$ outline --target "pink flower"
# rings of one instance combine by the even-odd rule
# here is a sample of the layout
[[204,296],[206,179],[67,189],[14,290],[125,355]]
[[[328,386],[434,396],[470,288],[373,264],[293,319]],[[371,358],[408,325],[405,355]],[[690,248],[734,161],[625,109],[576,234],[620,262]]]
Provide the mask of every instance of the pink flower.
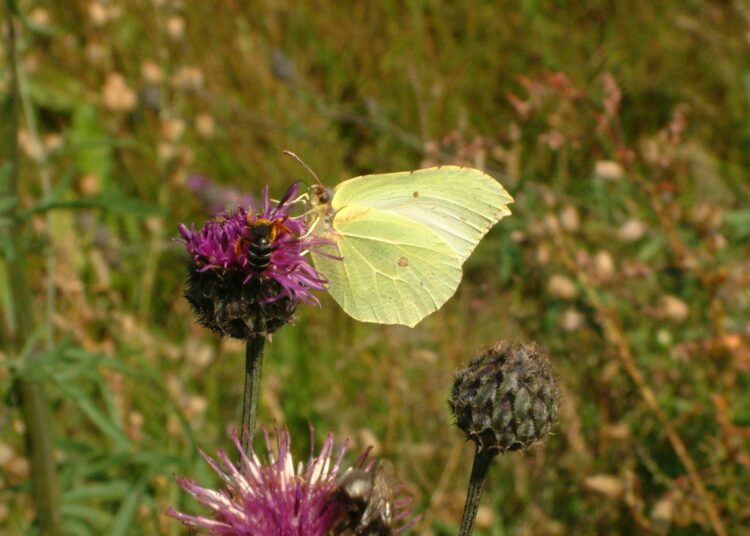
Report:
[[[351,504],[344,501],[339,485],[342,476],[353,470],[370,476],[376,466],[374,460],[367,461],[369,449],[355,463],[354,468],[342,471],[342,462],[346,448],[345,444],[335,453],[332,434],[328,435],[319,454],[295,466],[290,451],[290,438],[287,430],[277,431],[275,450],[266,431],[265,436],[268,458],[265,464],[254,454],[248,456],[243,452],[237,434],[233,433],[232,438],[240,454],[239,464],[233,463],[223,450],[218,452],[218,461],[201,452],[204,458],[219,475],[224,484],[221,490],[206,489],[188,478],[178,479],[180,486],[213,512],[210,517],[189,515],[170,508],[168,514],[190,527],[207,530],[211,536],[320,536],[340,533],[337,527],[342,527],[342,519],[352,515]],[[415,520],[405,525],[402,520],[410,515],[409,500],[393,498],[392,520],[381,534],[396,534],[408,528]]]

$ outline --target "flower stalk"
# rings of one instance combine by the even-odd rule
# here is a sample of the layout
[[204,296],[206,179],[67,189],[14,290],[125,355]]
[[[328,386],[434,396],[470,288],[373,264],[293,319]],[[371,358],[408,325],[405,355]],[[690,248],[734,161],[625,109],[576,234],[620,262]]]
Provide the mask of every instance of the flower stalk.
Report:
[[[59,490],[50,431],[49,410],[43,385],[40,381],[27,378],[22,375],[16,381],[25,427],[27,452],[31,470],[31,492],[40,531],[44,536],[55,536],[60,534],[60,517]],[[6,258],[12,304],[9,312],[11,345],[17,355],[26,354],[26,361],[20,369],[27,368],[35,358],[36,348],[27,348],[33,329],[32,303],[25,258],[21,241],[23,224],[17,205],[9,210]],[[17,41],[14,23],[17,7],[12,0],[6,0],[6,28],[8,63],[11,77],[10,92],[3,128],[2,145],[7,148],[9,167],[6,181],[0,193],[11,198],[19,198],[19,155],[17,137],[19,126],[19,82],[16,45]]]
[[327,282],[308,261],[307,253],[328,242],[310,235],[304,216],[292,215],[299,184],[293,183],[279,201],[271,201],[268,186],[264,190],[260,208],[238,207],[232,211],[221,213],[200,227],[179,225],[181,240],[190,258],[188,265],[188,279],[185,294],[200,324],[220,335],[246,341],[244,394],[242,408],[241,446],[246,455],[251,453],[257,418],[265,338],[293,320],[298,303],[320,304],[311,291],[325,289]]
[[245,371],[245,380],[242,415],[242,449],[248,455],[252,450],[253,440],[257,420],[258,406],[261,383],[263,355],[266,338],[262,335],[254,335],[246,340]]
[[462,519],[459,532],[459,536],[470,536],[473,532],[473,530],[481,497],[484,482],[491,462],[494,458],[496,454],[486,450],[482,450],[477,446],[474,458],[466,500]]

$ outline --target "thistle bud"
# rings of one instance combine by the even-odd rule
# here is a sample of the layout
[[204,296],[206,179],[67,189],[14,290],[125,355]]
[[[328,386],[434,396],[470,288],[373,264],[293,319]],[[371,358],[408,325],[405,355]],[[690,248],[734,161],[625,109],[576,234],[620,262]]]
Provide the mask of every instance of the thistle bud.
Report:
[[542,440],[548,435],[558,416],[559,391],[551,370],[549,359],[532,343],[511,343],[501,342],[473,357],[468,365],[456,373],[449,405],[458,426],[468,438],[477,444],[478,451],[494,454],[525,449]]

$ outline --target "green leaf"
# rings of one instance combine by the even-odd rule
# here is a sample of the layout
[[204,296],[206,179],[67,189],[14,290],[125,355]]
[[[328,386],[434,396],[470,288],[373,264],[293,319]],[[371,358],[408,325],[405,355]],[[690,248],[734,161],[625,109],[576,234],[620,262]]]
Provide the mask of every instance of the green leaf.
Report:
[[46,334],[44,325],[36,325],[32,330],[20,351],[18,358],[22,364],[20,374],[25,377],[31,377],[35,375],[33,369],[36,364],[39,357],[39,351],[40,343],[44,338]]
[[111,536],[124,536],[128,534],[133,525],[133,520],[137,513],[143,494],[143,492],[148,482],[148,478],[145,474],[137,484],[132,487],[130,492],[126,498],[122,503],[108,534]]
[[82,101],[83,89],[79,80],[67,74],[56,69],[42,69],[28,79],[28,89],[32,100],[39,107],[61,112],[70,112]]
[[59,201],[55,200],[40,203],[33,207],[29,212],[30,214],[39,213],[55,209],[73,209],[96,208],[127,214],[139,217],[146,217],[154,215],[164,214],[167,212],[164,208],[115,192],[111,192],[93,197],[81,197],[73,199]]
[[74,536],[93,536],[94,534],[91,530],[86,523],[76,519],[64,519],[62,523],[64,534]]
[[40,202],[49,203],[62,200],[71,187],[75,178],[75,170],[71,168],[67,168],[62,174],[60,178],[56,181],[51,190]]
[[61,508],[62,517],[70,517],[83,520],[98,529],[103,529],[111,524],[111,515],[99,509],[79,504],[64,504]]
[[96,364],[114,370],[134,379],[153,378],[159,377],[153,373],[150,375],[146,374],[145,371],[129,366],[120,359],[109,357],[103,354],[90,352],[84,349],[76,347],[66,349],[65,356],[72,360],[87,363],[89,367],[92,360],[96,360]]
[[115,482],[94,484],[82,486],[78,486],[74,489],[67,491],[64,495],[63,500],[65,504],[70,504],[88,499],[119,500],[123,498],[131,487],[126,482],[120,481]]
[[0,164],[0,192],[6,192],[8,189],[8,182],[10,177],[13,170],[13,161],[9,158]]
[[735,211],[724,213],[724,222],[730,229],[733,236],[739,240],[745,240],[750,238],[750,209],[744,209]]
[[109,134],[100,119],[96,108],[90,104],[81,104],[74,110],[72,125],[72,140],[75,147],[74,155],[79,173],[84,174],[95,174],[106,183],[111,177],[114,166],[114,153],[112,144],[109,140]]
[[0,214],[7,212],[11,210],[17,206],[18,202],[18,198],[15,196],[2,196],[0,199]]
[[141,217],[145,217],[160,214],[165,214],[166,210],[162,207],[148,203],[134,197],[125,196],[121,193],[115,191],[111,191],[107,194],[103,194],[98,198],[102,208],[105,208],[114,211]]
[[119,449],[128,450],[132,445],[130,438],[115,424],[110,419],[95,403],[86,393],[77,386],[67,382],[56,382],[61,391],[72,401],[73,401],[101,432],[108,436],[115,444]]

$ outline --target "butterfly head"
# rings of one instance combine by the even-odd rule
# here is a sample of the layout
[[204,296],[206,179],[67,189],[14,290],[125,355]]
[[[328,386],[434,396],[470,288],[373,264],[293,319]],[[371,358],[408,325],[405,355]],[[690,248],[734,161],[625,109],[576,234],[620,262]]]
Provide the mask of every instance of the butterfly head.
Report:
[[333,197],[333,189],[324,186],[320,184],[315,184],[310,186],[312,192],[314,196],[314,203],[317,205],[329,205]]

